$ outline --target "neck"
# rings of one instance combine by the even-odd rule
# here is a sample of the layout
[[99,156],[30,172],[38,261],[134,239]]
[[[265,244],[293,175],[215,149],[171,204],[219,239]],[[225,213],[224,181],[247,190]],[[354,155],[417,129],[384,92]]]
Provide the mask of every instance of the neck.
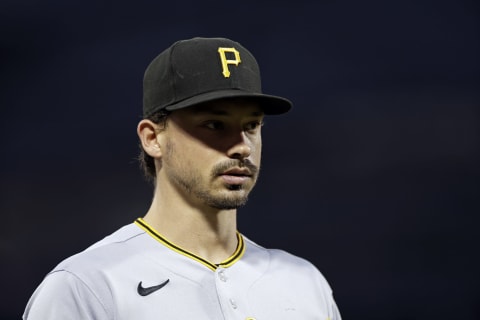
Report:
[[154,198],[144,220],[159,232],[163,236],[173,243],[192,253],[205,259],[213,263],[219,263],[225,260],[231,256],[237,247],[236,228],[236,210],[221,210],[205,206],[195,206],[175,196],[167,194],[158,188],[156,188]]

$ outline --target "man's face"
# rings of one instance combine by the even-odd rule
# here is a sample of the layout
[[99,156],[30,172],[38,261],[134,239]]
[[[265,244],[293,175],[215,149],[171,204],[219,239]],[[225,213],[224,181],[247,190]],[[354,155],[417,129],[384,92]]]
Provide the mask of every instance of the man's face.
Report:
[[229,100],[221,100],[212,103],[183,109],[172,112],[164,132],[164,148],[160,174],[167,181],[159,181],[160,185],[166,182],[172,185],[181,195],[194,204],[203,205],[219,209],[235,209],[245,204],[258,176],[261,157],[261,127],[263,119],[263,113],[257,105],[247,101]]

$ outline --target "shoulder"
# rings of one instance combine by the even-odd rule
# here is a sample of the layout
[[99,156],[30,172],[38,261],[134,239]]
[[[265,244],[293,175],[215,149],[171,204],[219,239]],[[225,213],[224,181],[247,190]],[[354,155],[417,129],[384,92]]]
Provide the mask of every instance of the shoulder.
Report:
[[266,259],[268,257],[270,265],[275,265],[279,264],[286,265],[295,269],[298,268],[304,269],[308,269],[313,271],[317,270],[315,266],[312,263],[305,259],[281,249],[266,248],[245,237],[244,237],[247,247],[252,255],[264,255]]
[[142,237],[144,231],[130,223],[81,252],[74,255],[59,263],[52,271],[48,273],[30,299],[26,309],[24,317],[30,319],[41,319],[45,315],[49,315],[48,319],[70,318],[73,314],[78,315],[78,319],[105,318],[112,315],[113,309],[113,293],[118,278],[127,273],[133,262],[130,257],[135,254],[140,254],[138,249],[142,242],[148,241],[146,237]]
[[114,263],[123,256],[121,253],[130,250],[131,245],[139,241],[141,236],[145,232],[133,224],[130,224],[123,227],[101,240],[95,243],[83,251],[69,257],[58,264],[51,272],[54,272],[62,270],[66,270],[72,273],[76,273],[77,271],[84,270],[87,264],[91,270],[94,266],[101,267],[108,267],[108,265]]
[[266,269],[269,273],[287,277],[291,279],[294,278],[298,281],[302,282],[306,282],[320,287],[327,292],[331,292],[331,288],[323,275],[315,265],[306,259],[293,254],[284,250],[278,249],[266,248],[244,237],[248,249],[247,250],[252,257],[251,258],[258,260],[264,260],[266,264]]
[[[247,246],[243,263],[247,266],[244,269],[251,278],[250,285],[253,290],[250,291],[254,301],[260,301],[263,303],[270,301],[275,305],[289,305],[290,310],[304,311],[316,317],[323,315],[331,319],[341,319],[333,295],[332,289],[324,276],[315,265],[306,259],[280,249],[268,249],[257,244],[250,240],[245,239]],[[264,305],[258,304],[259,311]],[[271,292],[276,292],[273,297]],[[304,316],[301,318],[308,318]]]
[[133,224],[130,224],[125,226],[84,250],[62,261],[45,277],[44,282],[49,282],[51,278],[69,277],[80,283],[93,291],[97,288],[110,287],[112,283],[113,279],[121,278],[137,265],[142,263],[142,256],[144,244],[150,241],[150,237],[145,236],[145,232]]

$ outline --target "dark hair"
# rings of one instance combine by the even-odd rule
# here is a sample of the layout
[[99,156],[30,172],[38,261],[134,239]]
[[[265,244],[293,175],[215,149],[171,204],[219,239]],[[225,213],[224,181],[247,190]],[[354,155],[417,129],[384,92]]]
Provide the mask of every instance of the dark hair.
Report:
[[[156,171],[155,162],[153,158],[145,152],[143,148],[141,143],[139,143],[140,153],[138,157],[140,168],[142,169],[147,180],[155,183],[156,177]],[[165,128],[168,116],[171,113],[168,111],[163,109],[155,113],[150,116],[145,118],[155,123],[156,124],[161,125],[162,129]]]

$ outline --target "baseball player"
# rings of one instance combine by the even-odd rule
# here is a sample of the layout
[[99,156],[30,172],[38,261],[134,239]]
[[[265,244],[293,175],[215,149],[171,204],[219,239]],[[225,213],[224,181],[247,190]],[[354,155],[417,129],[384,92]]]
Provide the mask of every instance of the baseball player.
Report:
[[259,68],[253,55],[239,43],[223,38],[195,38],[177,42],[157,56],[145,70],[143,117],[137,128],[141,149],[141,161],[146,174],[153,179],[155,187],[151,206],[146,214],[83,251],[63,261],[48,274],[28,302],[22,319],[35,320],[93,319],[98,320],[154,319],[211,320],[229,319],[244,320],[286,320],[296,319],[341,320],[340,315],[333,298],[331,289],[322,275],[310,262],[281,250],[266,249],[247,238],[237,230],[236,218],[237,208],[245,204],[258,176],[262,149],[261,130],[264,116],[286,113],[291,107],[291,102],[283,98],[262,93]]

